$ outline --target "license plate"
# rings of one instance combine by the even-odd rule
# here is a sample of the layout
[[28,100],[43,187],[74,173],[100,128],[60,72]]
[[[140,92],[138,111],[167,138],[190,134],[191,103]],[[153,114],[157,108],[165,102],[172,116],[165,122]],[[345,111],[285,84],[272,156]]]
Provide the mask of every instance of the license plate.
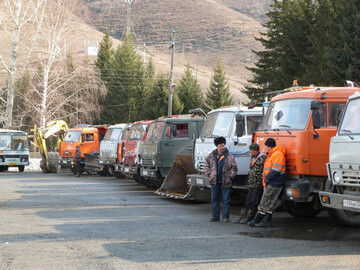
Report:
[[203,185],[203,179],[196,179],[196,184]]
[[343,201],[343,205],[344,207],[348,207],[358,209],[360,209],[360,203],[359,201],[355,201],[344,199]]
[[143,175],[148,175],[148,171],[143,171]]
[[9,165],[17,165],[17,163],[9,163]]
[[125,172],[129,172],[129,168],[125,168]]

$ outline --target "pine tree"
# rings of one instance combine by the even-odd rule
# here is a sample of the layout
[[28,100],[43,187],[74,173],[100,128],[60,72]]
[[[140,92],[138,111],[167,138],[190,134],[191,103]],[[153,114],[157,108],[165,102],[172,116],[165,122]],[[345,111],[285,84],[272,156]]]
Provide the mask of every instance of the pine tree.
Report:
[[184,104],[184,108],[182,112],[183,114],[187,114],[188,113],[190,109],[198,108],[202,108],[203,106],[203,96],[202,91],[198,82],[196,78],[193,76],[190,64],[186,65],[185,73],[182,77],[180,81],[180,83],[177,89],[178,91],[180,101]]
[[110,40],[110,35],[108,30],[106,30],[105,37],[104,35],[102,42],[101,40],[100,47],[98,53],[97,59],[95,61],[95,65],[100,69],[101,73],[101,79],[107,84],[108,80],[110,79],[111,73],[111,69],[113,61],[114,54],[114,50],[112,48],[113,44],[111,38]]
[[[170,83],[169,77],[164,74],[159,74],[156,78],[153,88],[149,90],[148,94],[143,105],[146,115],[145,119],[156,119],[159,117],[168,115],[168,104],[169,92],[168,88]],[[183,106],[178,97],[178,92],[176,89],[173,91],[172,106],[172,114],[181,114],[182,110],[183,110]]]
[[224,69],[219,59],[213,69],[214,73],[211,79],[209,91],[206,94],[206,98],[205,102],[208,110],[212,110],[220,107],[229,105],[233,104],[233,99],[230,93],[230,88],[227,81]]
[[147,91],[146,76],[145,70],[140,55],[138,55],[134,47],[133,39],[131,34],[127,34],[122,45],[117,48],[114,55],[114,60],[111,69],[111,74],[107,81],[108,94],[102,104],[103,110],[101,118],[103,123],[135,122],[142,119],[143,114],[143,108],[141,103]]
[[249,80],[250,86],[247,86],[244,92],[251,99],[264,100],[265,92],[279,90],[289,87],[294,79],[298,80],[304,76],[305,72],[305,67],[309,65],[309,61],[305,56],[310,54],[309,51],[311,44],[309,37],[311,33],[315,7],[315,1],[311,0],[274,0],[270,10],[267,14],[269,19],[263,26],[267,28],[266,32],[262,33],[262,37],[256,39],[264,45],[265,50],[255,52],[259,60],[255,63],[255,67],[247,68],[253,72],[254,78]]

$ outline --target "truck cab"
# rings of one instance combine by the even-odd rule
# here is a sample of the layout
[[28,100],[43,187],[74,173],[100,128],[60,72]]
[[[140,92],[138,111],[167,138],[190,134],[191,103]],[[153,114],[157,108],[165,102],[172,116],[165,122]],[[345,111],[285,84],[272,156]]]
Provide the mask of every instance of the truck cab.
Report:
[[68,130],[65,135],[64,141],[60,143],[59,154],[60,154],[59,161],[59,168],[58,172],[60,172],[60,169],[66,168],[70,168],[73,173],[76,173],[74,157],[76,150],[76,146],[78,145],[82,153],[82,158],[80,163],[84,169],[85,165],[85,155],[88,154],[99,152],[100,143],[104,137],[107,129],[107,127],[103,126],[95,127],[97,126],[87,126],[85,127],[81,126],[79,127],[75,127]]
[[134,123],[133,123],[129,131],[128,135],[126,139],[122,144],[122,159],[118,165],[117,163],[116,170],[126,175],[132,176],[137,182],[139,182],[140,172],[139,159],[140,149],[141,143],[145,140],[146,136],[147,130],[151,122],[152,121],[139,121]]
[[18,167],[19,172],[23,172],[25,167],[25,166],[29,165],[29,152],[28,137],[26,132],[19,131],[15,130],[0,130],[0,172],[8,170],[9,167]]
[[[258,107],[251,108],[235,106],[230,107],[217,109],[208,113],[203,129],[200,136],[196,141],[194,155],[194,165],[199,174],[193,174],[187,175],[187,183],[193,187],[199,187],[203,190],[206,189],[210,190],[210,186],[208,177],[204,175],[204,166],[207,156],[215,149],[214,138],[221,136],[226,137],[226,146],[229,151],[235,158],[238,168],[238,173],[233,182],[233,189],[247,189],[247,177],[249,170],[251,159],[249,153],[249,147],[253,133],[260,128],[262,116],[262,108]],[[237,126],[242,125],[243,134],[237,134]]]
[[254,133],[253,141],[259,144],[262,151],[264,148],[264,144],[267,138],[275,138],[276,144],[284,147],[286,152],[286,172],[288,180],[285,185],[281,196],[285,209],[294,216],[298,216],[309,217],[317,215],[322,209],[319,199],[319,191],[324,191],[327,181],[327,177],[326,164],[329,158],[328,151],[331,137],[335,135],[342,111],[349,96],[360,89],[356,87],[294,87],[285,92],[271,99],[268,110],[263,121],[261,129]]
[[360,226],[360,159],[359,155],[360,151],[360,93],[357,92],[349,98],[343,116],[341,123],[340,122],[336,136],[331,138],[329,152],[329,161],[327,164],[328,181],[326,190],[320,193],[320,200],[323,206],[329,209],[330,215],[334,217],[337,222],[347,226]]
[[188,115],[158,119],[150,124],[146,138],[141,145],[140,154],[140,175],[146,180],[149,185],[160,187],[163,181],[173,164],[175,160],[174,154],[192,154],[195,139],[199,137],[204,121],[204,119],[190,116]]
[[99,155],[95,162],[100,165],[101,171],[106,173],[110,171],[113,176],[115,172],[115,166],[117,162],[117,151],[118,145],[122,137],[122,134],[127,124],[118,124],[109,126],[102,141],[100,143]]

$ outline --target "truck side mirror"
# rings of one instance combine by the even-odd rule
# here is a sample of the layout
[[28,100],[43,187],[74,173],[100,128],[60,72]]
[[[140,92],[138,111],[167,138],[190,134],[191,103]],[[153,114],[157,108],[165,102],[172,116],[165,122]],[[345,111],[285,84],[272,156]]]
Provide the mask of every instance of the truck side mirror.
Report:
[[85,134],[83,132],[81,135],[81,142],[85,142]]
[[316,110],[312,112],[313,128],[315,129],[319,129],[321,126],[321,124],[320,111]]
[[321,102],[319,101],[314,100],[314,101],[311,102],[311,110],[319,110],[321,106]]
[[177,126],[175,125],[171,125],[171,129],[170,127],[172,137],[174,137],[175,138],[177,134]]
[[243,116],[239,114],[237,115],[236,116],[236,133],[237,137],[242,137],[244,133],[245,127],[245,121],[244,116]]

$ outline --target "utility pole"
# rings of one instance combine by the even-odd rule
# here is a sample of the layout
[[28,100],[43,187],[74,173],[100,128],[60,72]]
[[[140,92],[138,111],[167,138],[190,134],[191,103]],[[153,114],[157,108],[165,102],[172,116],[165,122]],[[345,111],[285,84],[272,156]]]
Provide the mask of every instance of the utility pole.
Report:
[[144,41],[143,50],[143,62],[145,65],[146,61],[146,44]]
[[173,78],[173,66],[174,56],[175,38],[175,30],[173,30],[172,33],[172,42],[169,47],[169,49],[172,49],[171,62],[170,80],[169,91],[168,108],[168,116],[170,117],[172,114],[172,96]]
[[131,33],[131,5],[133,1],[134,0],[125,0],[125,2],[127,5],[127,34],[130,33]]

